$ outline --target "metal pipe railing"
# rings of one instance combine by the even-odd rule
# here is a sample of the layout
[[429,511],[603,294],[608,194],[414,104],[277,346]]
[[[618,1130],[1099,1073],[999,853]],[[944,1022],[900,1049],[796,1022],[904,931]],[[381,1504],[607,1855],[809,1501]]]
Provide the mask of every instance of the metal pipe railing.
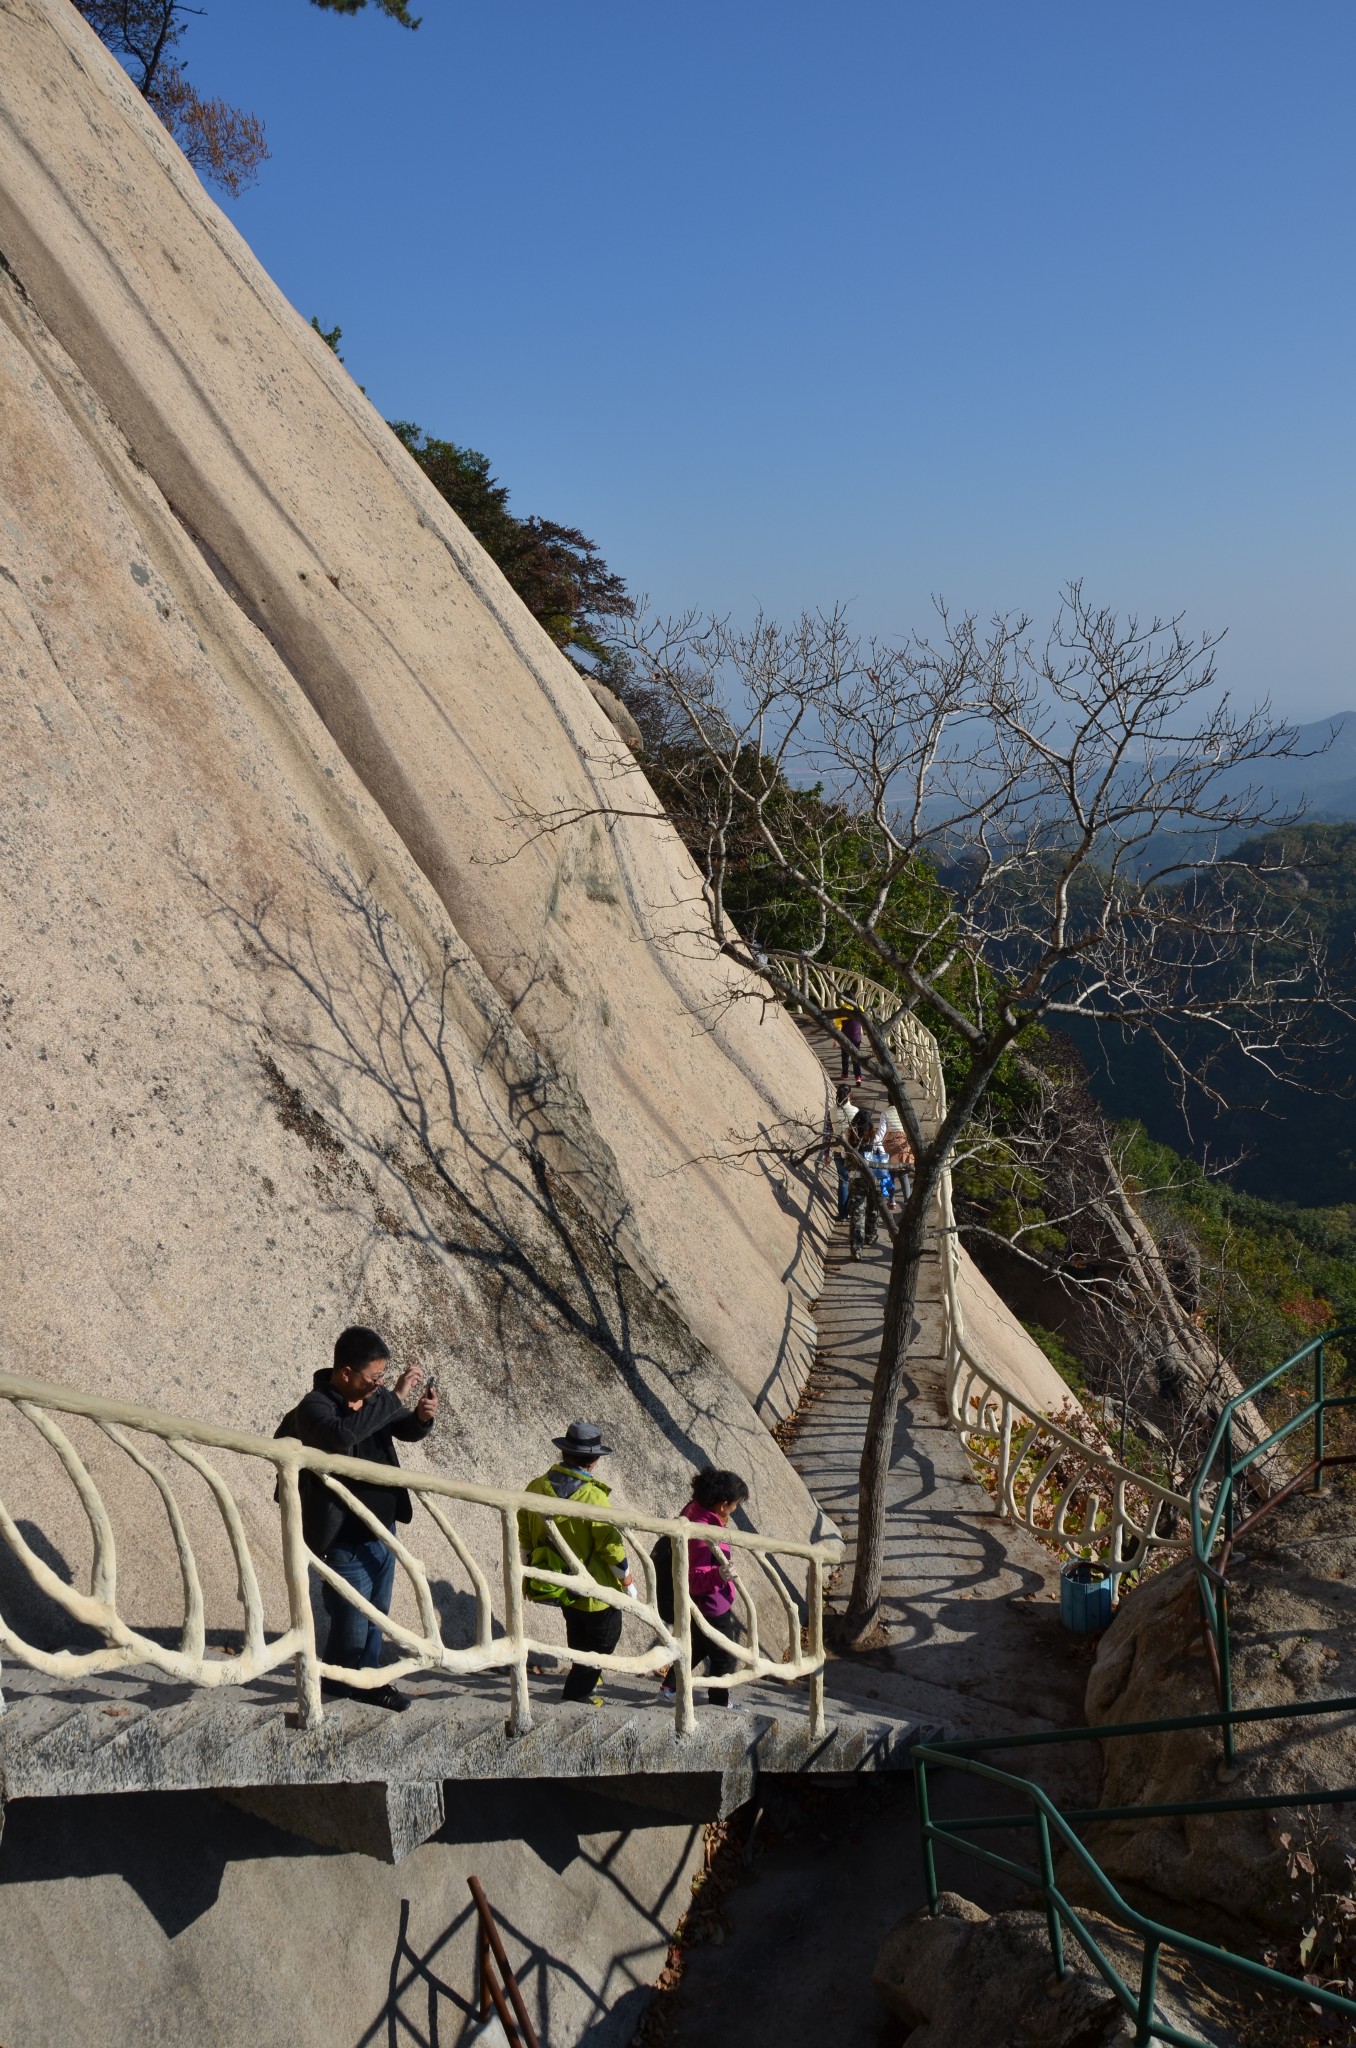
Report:
[[[405,1536],[395,1537],[350,1491],[352,1484],[390,1485],[391,1467],[313,1450],[293,1438],[264,1438],[36,1380],[0,1373],[0,1398],[34,1427],[62,1464],[90,1527],[93,1556],[89,1593],[79,1592],[40,1557],[0,1499],[0,1534],[35,1586],[71,1619],[104,1637],[101,1648],[44,1650],[29,1642],[0,1614],[0,1653],[53,1678],[75,1678],[141,1665],[198,1687],[248,1682],[292,1661],[301,1726],[312,1727],[324,1718],[320,1682],[329,1678],[361,1691],[421,1670],[457,1675],[505,1670],[510,1678],[509,1732],[518,1734],[531,1727],[528,1660],[560,1650],[531,1629],[525,1582],[544,1582],[618,1609],[650,1633],[650,1647],[629,1654],[571,1651],[572,1660],[630,1676],[674,1669],[678,1734],[695,1727],[692,1675],[710,1633],[688,1599],[688,1546],[705,1540],[704,1525],[608,1505],[562,1501],[555,1514],[670,1540],[674,1574],[674,1622],[661,1617],[649,1557],[638,1547],[647,1596],[638,1600],[591,1577],[565,1540],[542,1494],[483,1486],[428,1471],[401,1469],[398,1483],[418,1502],[472,1584],[476,1613],[473,1643],[453,1647],[444,1642],[425,1562]],[[84,1418],[150,1478],[166,1511],[183,1591],[184,1619],[178,1647],[169,1647],[127,1621],[118,1602],[116,1535],[107,1503],[57,1416]],[[737,1665],[721,1685],[807,1682],[811,1732],[824,1733],[823,1591],[826,1566],[841,1559],[841,1542],[770,1537],[729,1527],[720,1534],[763,1577],[788,1629],[784,1654],[770,1655],[760,1642],[754,1601],[739,1589],[751,1625],[747,1644],[718,1639]],[[379,1613],[305,1544],[299,1475],[316,1474],[393,1553],[413,1590],[418,1626]],[[165,1469],[148,1454],[147,1439],[193,1471],[205,1483],[229,1542],[244,1621],[243,1652],[228,1659],[208,1656],[201,1578],[185,1515]],[[240,1504],[206,1450],[230,1453],[269,1467],[274,1479],[288,1626],[269,1640],[259,1580]],[[317,1644],[309,1581],[311,1572],[377,1625],[401,1653],[392,1664],[365,1671],[327,1664]],[[490,1581],[446,1511],[453,1502],[486,1510],[499,1520],[503,1633],[496,1637]],[[564,1570],[528,1569],[519,1550],[519,1512],[543,1515]],[[788,1587],[783,1562],[806,1575],[805,1615]]]
[[[1235,1754],[1228,1566],[1235,1542],[1312,1479],[1315,1492],[1322,1492],[1325,1469],[1356,1462],[1352,1455],[1327,1451],[1326,1413],[1356,1405],[1356,1394],[1335,1395],[1327,1392],[1326,1357],[1328,1345],[1356,1336],[1356,1326],[1339,1326],[1315,1337],[1224,1405],[1191,1489],[1188,1506],[1191,1551],[1213,1681],[1221,1709],[1220,1724],[1225,1760],[1232,1764]],[[1308,1363],[1313,1364],[1312,1397],[1259,1442],[1249,1443],[1241,1455],[1234,1452],[1234,1423],[1240,1409],[1274,1388]],[[1253,1467],[1311,1423],[1313,1428],[1313,1456],[1240,1519],[1238,1511],[1242,1482]],[[1207,1497],[1213,1503],[1207,1520],[1205,1506]]]
[[471,1874],[467,1880],[477,1912],[478,1933],[477,1950],[478,2001],[481,2023],[487,2022],[492,2009],[497,2015],[510,2048],[540,2048],[540,2043],[515,1975],[508,1961],[499,1930],[480,1880]]
[[[1036,1889],[1045,1909],[1056,1976],[1066,1976],[1063,1931],[1071,1932],[1134,2025],[1136,2048],[1157,2040],[1181,2048],[1208,2048],[1208,2044],[1161,2018],[1156,2007],[1160,1955],[1165,1948],[1213,1971],[1227,1971],[1265,1989],[1304,2000],[1328,2012],[1356,2019],[1356,2001],[1316,1984],[1297,1979],[1153,1920],[1127,1904],[1075,1832],[1071,1821],[1035,1783],[956,1751],[956,1746],[919,1745],[913,1752],[924,1882],[930,1911],[937,1915],[941,1896],[935,1856],[938,1842]],[[1110,1918],[1141,1943],[1139,1979],[1133,1986],[1108,1954],[1055,1876],[1052,1836],[1077,1865]],[[1028,1812],[950,1821],[934,1816],[928,1766],[953,1769],[1000,1786],[1025,1803]],[[986,1828],[1035,1826],[1039,1838],[1036,1868],[969,1840],[964,1831]],[[1255,1799],[1185,1802],[1178,1810],[1196,1813],[1251,1809]],[[1279,1804],[1316,1804],[1336,1795],[1298,1795]],[[1123,1730],[1063,1731],[1072,1738],[1131,1732]],[[1079,1820],[1110,1819],[1112,1813],[1093,1810]]]

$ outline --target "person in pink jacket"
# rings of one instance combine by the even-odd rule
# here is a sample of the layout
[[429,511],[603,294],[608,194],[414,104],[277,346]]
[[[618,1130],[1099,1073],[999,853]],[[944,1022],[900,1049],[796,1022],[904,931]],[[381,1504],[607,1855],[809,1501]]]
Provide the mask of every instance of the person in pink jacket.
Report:
[[[711,1627],[733,1642],[738,1639],[738,1624],[734,1615],[736,1576],[732,1560],[732,1546],[713,1538],[688,1544],[688,1582],[692,1603]],[[736,1472],[709,1468],[694,1476],[691,1499],[681,1511],[681,1518],[716,1529],[724,1527],[749,1494],[748,1485]],[[693,1626],[693,1670],[705,1663],[712,1679],[726,1676],[737,1668],[737,1658],[710,1642],[703,1631]],[[712,1685],[707,1693],[711,1704],[731,1706],[728,1688]],[[671,1671],[661,1680],[661,1695],[666,1701],[674,1698]]]

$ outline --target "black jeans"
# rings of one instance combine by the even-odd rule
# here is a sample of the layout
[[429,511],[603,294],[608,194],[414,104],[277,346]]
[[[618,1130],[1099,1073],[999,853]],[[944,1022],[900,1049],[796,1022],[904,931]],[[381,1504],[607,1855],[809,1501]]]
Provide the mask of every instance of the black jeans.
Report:
[[[589,1610],[566,1604],[564,1611],[567,1641],[569,1648],[608,1655],[616,1649],[622,1632],[622,1615],[619,1609],[609,1606],[599,1610]],[[595,1666],[574,1662],[567,1673],[561,1697],[565,1701],[587,1700],[603,1675]]]
[[[694,1673],[705,1662],[710,1678],[727,1676],[738,1668],[738,1658],[710,1643],[695,1624],[692,1631],[693,1665]],[[720,1616],[704,1615],[703,1619],[714,1629],[732,1641],[738,1640],[739,1626],[733,1609]],[[728,1688],[712,1686],[707,1694],[711,1704],[722,1705],[728,1702]],[[706,1647],[704,1657],[701,1653],[703,1643]]]

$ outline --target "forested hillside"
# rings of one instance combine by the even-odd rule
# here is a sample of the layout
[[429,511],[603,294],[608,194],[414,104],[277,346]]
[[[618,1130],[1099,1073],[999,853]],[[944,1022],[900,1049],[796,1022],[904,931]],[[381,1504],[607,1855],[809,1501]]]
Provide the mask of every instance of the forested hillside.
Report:
[[[1327,1009],[1315,1019],[1315,1035],[1331,1043],[1295,1061],[1312,1093],[1276,1084],[1269,1108],[1185,1126],[1152,1043],[1126,1050],[1037,1031],[1005,1062],[954,1169],[958,1221],[969,1249],[1080,1394],[1106,1397],[1128,1453],[1190,1459],[1193,1431],[1181,1439],[1183,1362],[1199,1382],[1227,1364],[1249,1380],[1334,1323],[1356,1320],[1356,1102],[1345,1097],[1356,1062],[1356,1026]],[[1205,885],[1213,890],[1276,894],[1319,932],[1339,969],[1351,952],[1356,907],[1356,826],[1312,825],[1253,842]],[[817,933],[751,832],[723,871],[726,906],[742,929],[770,948],[814,946]],[[662,707],[634,693],[632,704],[647,731],[647,770],[700,863],[703,828]],[[895,887],[890,913],[905,929],[934,927],[947,881],[920,859]],[[845,925],[829,922],[822,955],[888,982],[890,975]],[[962,1078],[966,1051],[944,1016],[923,1006],[921,1013],[938,1038],[951,1090]],[[1142,1267],[1146,1243],[1175,1306],[1166,1316],[1149,1307]],[[1258,1092],[1253,1070],[1238,1059],[1213,1078],[1240,1101]],[[1215,1170],[1224,1145],[1253,1152],[1241,1170],[1221,1175]],[[1189,1023],[1178,1046],[1187,1066],[1203,1071],[1208,1049],[1193,1048]],[[833,837],[839,868],[854,857],[851,833]],[[1149,1233],[1136,1250],[1125,1247],[1132,1214]],[[1136,1265],[1135,1306],[1122,1290]],[[831,801],[819,798],[829,839]]]
[[[1356,1199],[1356,1020],[1328,1019],[1329,1048],[1307,1061],[1308,1092],[1282,1085],[1260,1091],[1255,1073],[1243,1074],[1239,1062],[1226,1063],[1222,1076],[1232,1099],[1256,1106],[1214,1115],[1197,1103],[1186,1121],[1150,1048],[1083,1030],[1074,1034],[1097,1098],[1112,1119],[1139,1121],[1154,1140],[1206,1164],[1229,1167],[1228,1184],[1268,1202],[1335,1208]],[[1298,909],[1323,934],[1331,960],[1348,961],[1356,950],[1356,825],[1310,823],[1267,835],[1240,848],[1237,858],[1257,873],[1268,873],[1268,886],[1290,892]]]

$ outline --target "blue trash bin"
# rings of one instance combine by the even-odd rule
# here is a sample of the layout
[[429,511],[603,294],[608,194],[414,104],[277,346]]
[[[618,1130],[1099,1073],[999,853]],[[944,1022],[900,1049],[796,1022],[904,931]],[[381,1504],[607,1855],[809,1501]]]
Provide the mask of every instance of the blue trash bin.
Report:
[[1072,1632],[1085,1635],[1098,1632],[1109,1626],[1112,1619],[1113,1574],[1104,1566],[1084,1561],[1073,1561],[1062,1566],[1060,1584],[1061,1621]]

